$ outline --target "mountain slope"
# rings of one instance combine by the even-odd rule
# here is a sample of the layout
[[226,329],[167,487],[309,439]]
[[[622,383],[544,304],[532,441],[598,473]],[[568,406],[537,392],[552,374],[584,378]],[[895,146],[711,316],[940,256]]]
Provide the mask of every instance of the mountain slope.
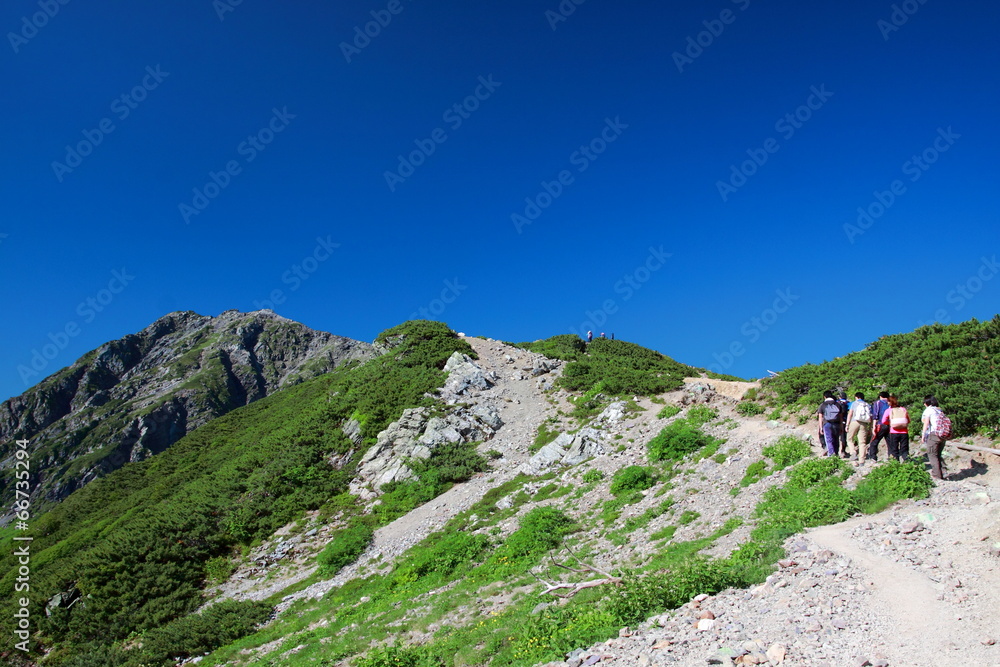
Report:
[[[36,509],[65,498],[76,489],[130,461],[138,461],[165,450],[185,434],[239,406],[247,405],[283,387],[332,370],[345,362],[370,358],[376,353],[369,344],[313,330],[264,310],[247,314],[230,310],[215,318],[188,312],[172,313],[161,318],[142,331],[103,345],[21,395],[0,404],[0,499],[8,509],[13,499],[13,473],[10,455],[17,439],[30,439],[33,499]],[[10,521],[8,513],[0,521]]]

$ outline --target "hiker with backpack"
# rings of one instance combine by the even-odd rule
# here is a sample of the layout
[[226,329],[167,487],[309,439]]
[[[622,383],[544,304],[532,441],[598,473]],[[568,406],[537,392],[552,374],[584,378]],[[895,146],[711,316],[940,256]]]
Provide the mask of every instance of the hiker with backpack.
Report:
[[869,445],[867,459],[873,462],[877,462],[877,456],[879,443],[884,437],[888,448],[888,439],[889,427],[883,427],[882,420],[885,413],[890,408],[888,400],[890,395],[886,390],[879,393],[879,398],[871,407],[871,411],[873,430],[873,438]]
[[889,409],[884,412],[882,418],[883,429],[888,428],[888,438],[887,442],[888,458],[906,461],[909,457],[908,427],[910,419],[906,408],[900,405],[898,399],[895,395],[890,395],[888,399]]
[[841,408],[841,422],[839,432],[839,453],[842,458],[847,459],[848,455],[847,421],[850,404],[846,392],[842,391],[837,399],[837,401]]
[[854,401],[850,403],[847,419],[847,442],[852,452],[849,459],[857,465],[861,465],[865,457],[865,452],[870,436],[871,418],[871,406],[865,401],[863,392],[856,392]]
[[936,480],[943,480],[944,464],[941,454],[946,440],[951,437],[952,427],[951,421],[940,408],[938,401],[933,395],[928,395],[923,401],[925,408],[921,416],[922,428],[922,440],[925,446],[931,469],[931,477]]
[[842,407],[836,400],[832,391],[826,390],[823,395],[824,400],[817,410],[819,429],[825,443],[827,456],[837,456],[837,451],[842,421]]

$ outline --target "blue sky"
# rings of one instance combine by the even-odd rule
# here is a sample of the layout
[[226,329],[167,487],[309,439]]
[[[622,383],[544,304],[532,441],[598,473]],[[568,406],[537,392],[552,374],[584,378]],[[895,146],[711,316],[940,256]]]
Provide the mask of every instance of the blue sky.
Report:
[[3,140],[0,174],[5,213],[0,224],[0,261],[7,312],[0,351],[0,396],[13,396],[107,340],[138,331],[169,311],[190,310],[207,315],[266,307],[314,328],[364,340],[415,315],[446,321],[458,331],[519,342],[591,328],[653,348],[688,363],[747,377],[853,352],[881,335],[911,330],[924,322],[990,318],[998,311],[997,210],[1000,6],[986,2],[846,2],[809,4],[752,0],[664,3],[551,0],[468,3],[416,0],[274,3],[228,0],[139,1],[112,7],[69,0],[10,0],[0,8]]

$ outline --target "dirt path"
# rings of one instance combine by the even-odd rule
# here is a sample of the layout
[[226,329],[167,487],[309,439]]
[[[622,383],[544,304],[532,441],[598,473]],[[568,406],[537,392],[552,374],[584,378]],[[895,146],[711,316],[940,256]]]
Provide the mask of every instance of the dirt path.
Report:
[[711,387],[719,394],[733,399],[739,402],[750,388],[760,389],[760,382],[728,381],[703,378],[685,378],[684,382],[688,384],[703,384]]
[[956,648],[955,613],[946,602],[941,600],[931,581],[924,576],[902,569],[894,562],[885,557],[868,553],[851,539],[851,530],[861,524],[861,519],[842,524],[822,527],[809,533],[809,538],[819,546],[851,559],[861,578],[872,585],[874,596],[864,601],[868,614],[884,616],[892,630],[890,637],[883,637],[883,650],[893,665],[927,665],[923,657],[915,658],[914,652],[921,656],[928,653],[936,656],[934,664],[940,667],[950,666],[963,667],[970,664],[964,654],[951,661],[951,652]]

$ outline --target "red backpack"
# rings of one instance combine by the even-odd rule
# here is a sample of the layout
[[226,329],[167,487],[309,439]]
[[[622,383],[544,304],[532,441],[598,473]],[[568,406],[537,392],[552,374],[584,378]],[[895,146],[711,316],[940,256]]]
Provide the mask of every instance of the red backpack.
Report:
[[939,407],[937,410],[937,426],[934,430],[935,434],[943,440],[951,438],[952,434],[952,422]]

